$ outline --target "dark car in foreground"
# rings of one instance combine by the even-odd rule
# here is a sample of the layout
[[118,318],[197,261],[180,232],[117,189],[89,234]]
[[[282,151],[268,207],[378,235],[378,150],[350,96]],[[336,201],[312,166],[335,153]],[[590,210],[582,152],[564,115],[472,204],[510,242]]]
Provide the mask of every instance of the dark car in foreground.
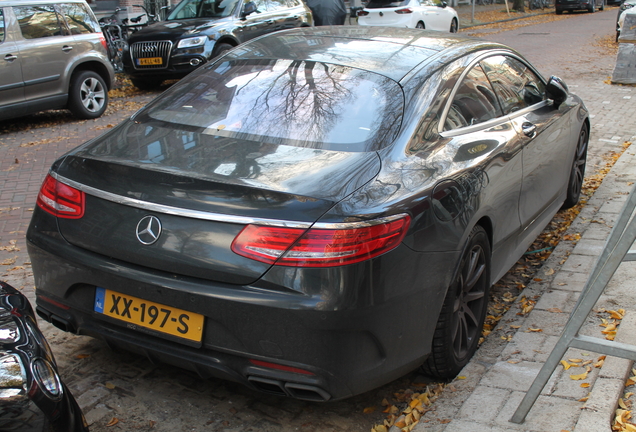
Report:
[[0,282],[0,430],[6,432],[87,432],[88,428],[81,411],[74,398],[58,375],[56,363],[49,345],[37,325],[34,312],[27,298],[17,290],[4,282]]
[[134,85],[141,89],[153,89],[167,79],[181,78],[207,62],[241,43],[265,34],[281,30],[312,25],[311,12],[301,0],[182,0],[172,11],[164,21],[153,24],[133,34],[129,39],[129,51],[124,56],[124,68]]
[[605,7],[605,0],[555,0],[555,8],[556,14],[561,14],[565,11],[572,12],[576,10],[586,10],[591,13],[594,13],[597,9],[603,11]]
[[197,70],[118,127],[57,159],[42,186],[26,238],[37,287],[37,313],[66,331],[94,336],[114,345],[210,376],[223,377],[269,393],[319,401],[349,397],[386,383],[423,364],[429,374],[443,378],[455,376],[476,350],[487,306],[489,287],[508,271],[560,208],[577,204],[585,168],[589,128],[588,111],[558,78],[545,79],[518,53],[503,45],[416,29],[333,26],[279,32],[251,41]]

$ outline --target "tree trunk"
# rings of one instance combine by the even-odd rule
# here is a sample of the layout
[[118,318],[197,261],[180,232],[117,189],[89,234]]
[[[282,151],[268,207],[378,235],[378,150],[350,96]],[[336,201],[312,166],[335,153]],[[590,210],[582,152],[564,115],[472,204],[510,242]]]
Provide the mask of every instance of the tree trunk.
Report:
[[513,3],[513,10],[517,11],[518,12],[525,12],[525,0],[514,0]]

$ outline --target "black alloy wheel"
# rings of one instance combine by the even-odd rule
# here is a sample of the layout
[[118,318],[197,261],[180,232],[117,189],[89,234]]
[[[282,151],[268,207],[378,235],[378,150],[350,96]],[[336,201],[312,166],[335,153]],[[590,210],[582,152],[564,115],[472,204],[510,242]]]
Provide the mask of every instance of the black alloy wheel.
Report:
[[589,136],[587,124],[584,124],[579,134],[578,141],[570,176],[568,183],[567,195],[561,209],[567,209],[576,205],[580,198],[585,172]]
[[471,232],[464,252],[461,261],[458,273],[448,290],[437,324],[433,340],[432,352],[423,366],[424,372],[433,377],[446,379],[455,377],[468,362],[475,352],[480,338],[487,309],[490,284],[490,275],[491,253],[488,237],[484,229],[480,226],[475,226]]
[[234,48],[234,46],[226,43],[220,43],[216,44],[213,51],[212,58],[215,58]]

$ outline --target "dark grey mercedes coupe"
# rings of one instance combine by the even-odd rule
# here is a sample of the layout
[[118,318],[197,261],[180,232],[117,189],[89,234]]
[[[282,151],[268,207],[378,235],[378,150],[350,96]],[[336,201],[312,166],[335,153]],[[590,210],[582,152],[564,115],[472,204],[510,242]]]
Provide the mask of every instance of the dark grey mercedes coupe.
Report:
[[557,78],[546,79],[517,52],[498,43],[419,30],[343,26],[299,29],[264,36],[236,48],[188,76],[116,128],[58,158],[43,183],[27,236],[37,288],[37,313],[61,329],[106,340],[108,344],[211,376],[237,381],[260,391],[307,400],[324,401],[348,397],[387,383],[423,364],[427,373],[440,378],[454,377],[475,353],[486,311],[490,287],[512,266],[559,209],[577,204],[584,174],[590,125],[585,105]]

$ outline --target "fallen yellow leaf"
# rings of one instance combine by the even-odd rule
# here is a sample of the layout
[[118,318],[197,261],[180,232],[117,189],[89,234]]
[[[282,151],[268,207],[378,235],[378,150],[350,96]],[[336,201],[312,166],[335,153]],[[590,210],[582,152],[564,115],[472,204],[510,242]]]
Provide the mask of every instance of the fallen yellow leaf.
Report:
[[583,388],[589,388],[590,386],[590,384],[588,383],[581,383],[580,387],[581,386]]
[[571,366],[567,361],[563,360],[560,361],[560,362],[564,369],[564,370],[568,370]]
[[109,427],[111,427],[119,423],[119,419],[115,417],[113,417],[106,426]]
[[105,387],[111,390],[116,388],[117,387],[113,384],[109,382],[107,382],[106,384],[105,382]]
[[367,407],[363,409],[363,413],[368,414],[375,412],[376,408],[377,407]]
[[583,380],[587,378],[588,373],[587,371],[581,374],[575,375],[570,375],[570,378],[573,380]]

